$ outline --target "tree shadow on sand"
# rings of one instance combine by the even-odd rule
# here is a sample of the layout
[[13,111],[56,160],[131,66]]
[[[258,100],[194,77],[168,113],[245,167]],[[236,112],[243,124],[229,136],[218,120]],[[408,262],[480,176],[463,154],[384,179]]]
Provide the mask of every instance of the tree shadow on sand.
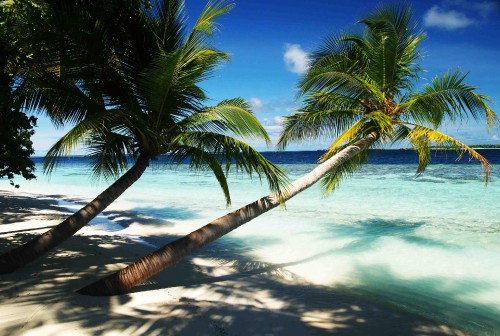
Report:
[[383,239],[389,237],[395,237],[409,244],[435,247],[440,248],[460,248],[459,246],[440,240],[422,236],[417,233],[418,229],[427,224],[424,220],[415,222],[402,219],[394,219],[372,218],[374,219],[356,221],[349,225],[342,225],[332,226],[328,233],[321,238],[325,240],[348,238],[353,240],[341,248],[336,250],[337,253],[345,253],[362,252],[374,247]]
[[172,207],[153,208],[151,207],[136,207],[132,210],[118,210],[120,211],[112,210],[104,211],[103,214],[110,220],[125,228],[129,227],[132,223],[138,223],[142,225],[158,226],[173,225],[173,220],[190,220],[200,218],[197,213],[186,208]]
[[[111,297],[93,297],[77,295],[75,291],[93,281],[123,267],[153,250],[119,235],[78,234],[62,244],[59,248],[15,273],[0,277],[0,334],[17,335],[30,331],[42,334],[59,334],[70,330],[76,334],[82,331],[89,334],[119,333],[125,335],[318,335],[326,334],[349,335],[456,335],[455,331],[395,309],[340,293],[329,288],[314,286],[295,277],[282,267],[303,263],[336,251],[334,250],[278,265],[259,262],[245,255],[249,250],[249,246],[233,238],[215,242],[156,276],[130,294]],[[34,237],[30,231],[0,237],[0,253],[10,249],[13,241],[20,243]],[[38,211],[36,206],[25,211],[27,216]],[[179,237],[172,235],[161,239],[171,240]],[[144,239],[159,239],[159,236],[145,236]],[[46,203],[39,203],[40,209],[45,209]]]
[[[291,275],[277,265],[259,263],[233,251],[232,258],[219,265],[200,266],[193,263],[193,258],[188,258],[154,278],[135,293],[111,297],[93,297],[77,295],[74,291],[92,281],[135,260],[151,249],[116,236],[76,236],[42,260],[34,262],[15,274],[0,277],[1,298],[2,302],[0,329],[4,334],[15,335],[28,331],[55,334],[70,330],[83,330],[90,334],[102,334],[113,331],[126,335],[152,334],[163,335],[319,335],[324,334],[347,335],[438,335],[455,334],[449,329],[426,322],[424,318],[419,321],[407,314],[335,292],[327,288],[313,286],[298,279],[290,280]],[[221,261],[217,242],[193,257],[217,263]],[[229,274],[221,276],[214,275],[216,270],[226,270]],[[238,261],[235,265],[226,266],[237,257]]]
[[[32,220],[43,221],[47,220],[62,221],[74,212],[59,204],[58,200],[63,200],[72,204],[75,208],[79,208],[87,203],[81,199],[69,198],[58,195],[17,195],[0,191],[0,225],[4,224],[25,223],[22,227],[14,230],[3,229],[0,233],[2,235],[26,232],[44,229],[46,230],[57,224],[57,222],[45,226],[33,225]],[[135,223],[152,226],[173,226],[173,220],[187,220],[200,218],[198,214],[190,209],[177,207],[138,207],[131,210],[116,210],[112,209],[104,211],[101,215],[90,223],[90,225],[96,225],[101,224],[103,217],[105,222],[110,221],[124,229]]]
[[38,196],[37,198],[13,194],[2,191],[0,191],[0,224],[10,224],[19,222],[23,222],[31,220],[61,220],[72,213],[65,210],[58,205],[56,199],[57,195],[51,196]]

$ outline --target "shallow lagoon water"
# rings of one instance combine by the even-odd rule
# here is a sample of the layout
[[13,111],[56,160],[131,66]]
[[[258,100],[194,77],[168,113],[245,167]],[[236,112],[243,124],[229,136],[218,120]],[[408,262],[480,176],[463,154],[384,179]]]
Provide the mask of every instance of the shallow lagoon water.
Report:
[[[485,188],[480,165],[445,162],[431,165],[423,176],[415,177],[416,164],[402,154],[392,153],[396,159],[392,160],[377,152],[383,158],[368,164],[326,198],[318,184],[286,203],[286,209],[275,209],[222,238],[220,246],[227,251],[244,244],[244,254],[258,261],[277,264],[313,283],[392,305],[474,333],[483,335],[500,334],[500,176],[500,163],[493,160],[491,181]],[[112,206],[152,217],[150,224],[169,223],[175,233],[187,233],[208,222],[268,193],[267,186],[240,174],[230,175],[230,186],[233,203],[228,209],[215,179],[208,173],[192,173],[185,164],[163,169],[151,169]],[[21,191],[85,200],[92,198],[105,188],[105,182],[95,186],[89,179],[85,160],[75,159],[64,162],[49,180],[42,175],[37,181],[21,182]],[[286,154],[274,158],[288,171],[292,180],[313,169],[312,157],[318,157],[312,152],[293,158]],[[9,189],[7,181],[0,181],[1,189]],[[120,224],[120,219],[109,216],[109,220]],[[497,157],[500,151],[492,151]]]

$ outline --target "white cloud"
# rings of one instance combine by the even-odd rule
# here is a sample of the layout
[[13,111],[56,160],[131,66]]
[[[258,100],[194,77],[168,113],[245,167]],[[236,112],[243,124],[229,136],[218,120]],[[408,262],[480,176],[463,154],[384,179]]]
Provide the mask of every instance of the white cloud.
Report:
[[496,141],[500,140],[500,136],[499,138],[496,134],[494,135],[493,135],[491,139]]
[[261,99],[253,97],[249,99],[249,103],[251,106],[252,111],[258,113],[258,112],[262,112],[265,108],[265,106]]
[[281,134],[283,121],[283,117],[281,116],[273,116],[275,117],[268,118],[264,118],[261,122],[265,129],[273,140],[274,141]]
[[284,122],[284,118],[281,116],[276,116],[273,118],[273,122],[277,125],[282,126],[283,122]]
[[306,72],[308,67],[308,60],[307,53],[303,50],[299,44],[285,44],[285,52],[283,57],[288,71],[298,74],[302,74]]
[[281,126],[284,120],[282,116],[275,116],[271,118],[264,118],[262,122],[262,125],[267,126]]
[[424,25],[428,27],[434,27],[443,28],[449,30],[453,30],[469,26],[475,22],[474,20],[468,17],[464,13],[454,10],[447,10],[443,9],[439,6],[435,5],[426,12],[424,16]]

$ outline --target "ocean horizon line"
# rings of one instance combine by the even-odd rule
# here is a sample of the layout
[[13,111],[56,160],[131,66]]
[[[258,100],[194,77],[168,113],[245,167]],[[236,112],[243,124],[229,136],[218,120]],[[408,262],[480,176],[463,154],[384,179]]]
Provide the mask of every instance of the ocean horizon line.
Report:
[[[321,152],[325,153],[328,149],[318,149],[314,150],[273,150],[275,151],[270,150],[260,151],[259,152],[264,154],[267,153],[316,153]],[[368,150],[369,152],[390,151],[415,151],[411,148],[403,147],[401,148],[373,148]],[[472,148],[478,150],[500,150],[500,145],[497,147],[483,147],[481,146],[469,146]],[[61,158],[84,158],[88,156],[84,154],[75,154],[71,155],[61,156]],[[431,151],[456,151],[455,149],[447,148],[431,148]],[[40,159],[46,156],[38,154],[30,157],[32,159]],[[160,156],[167,156],[170,154],[164,154]],[[496,144],[492,146],[497,146]],[[129,157],[132,155],[128,155]]]
[[[389,164],[412,165],[418,164],[418,154],[413,150],[407,148],[393,149],[370,149],[369,152],[367,164]],[[277,164],[317,164],[319,160],[326,150],[308,150],[304,151],[261,151],[262,155],[267,159]],[[471,158],[466,155],[459,160],[461,153],[447,149],[433,148],[431,151],[431,164],[480,164],[480,162]],[[496,148],[485,148],[481,149],[476,149],[492,164],[500,164],[500,151]],[[64,156],[60,158],[60,162],[67,162],[84,163],[91,158],[87,156],[78,154],[79,155]],[[189,160],[179,162],[171,160],[168,154],[159,156],[154,162],[162,164],[190,164]],[[44,161],[44,156],[32,156],[31,158],[36,164],[40,164]],[[131,160],[132,156],[127,156]]]

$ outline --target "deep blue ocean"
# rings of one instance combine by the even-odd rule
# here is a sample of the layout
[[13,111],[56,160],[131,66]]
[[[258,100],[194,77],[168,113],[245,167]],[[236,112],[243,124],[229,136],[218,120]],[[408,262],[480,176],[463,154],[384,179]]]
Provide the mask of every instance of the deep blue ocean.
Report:
[[[465,156],[458,162],[456,152],[439,150],[432,152],[432,162],[424,174],[416,176],[417,156],[412,150],[372,150],[367,164],[350,178],[342,182],[339,188],[326,197],[319,183],[288,201],[285,208],[272,210],[220,239],[212,248],[216,262],[223,263],[240,256],[253,261],[248,265],[276,264],[311,283],[390,305],[478,335],[500,335],[500,149],[484,149],[478,151],[491,162],[491,178],[489,184],[484,184],[484,173],[479,163]],[[192,172],[186,164],[166,166],[152,165],[143,176],[99,217],[92,225],[125,234],[130,226],[144,233],[144,240],[157,245],[165,242],[147,239],[150,232],[179,235],[186,234],[218,217],[270,193],[267,185],[240,173],[231,173],[229,179],[232,202],[231,207],[226,207],[224,198],[215,178],[208,172]],[[40,194],[64,200],[63,205],[86,202],[96,196],[109,182],[97,183],[89,178],[88,159],[73,156],[64,160],[50,178],[42,175],[41,158],[36,158],[39,177],[33,181],[20,181],[20,192]],[[283,167],[292,181],[313,169],[323,151],[291,152],[264,152],[267,158]],[[7,180],[0,182],[0,189],[13,190]]]
[[[370,150],[369,158],[367,164],[418,164],[418,157],[415,151],[411,150],[399,149],[390,150]],[[265,157],[276,164],[315,164],[325,151],[317,150],[319,151],[287,151],[277,152],[278,151],[261,152]],[[458,156],[456,152],[451,150],[431,150],[431,164],[479,164],[479,161],[471,160],[466,154],[462,159],[457,160]],[[488,159],[491,164],[500,164],[500,149],[477,149],[479,153]],[[76,160],[82,162],[88,162],[87,158],[80,156],[74,156],[64,160],[69,162]],[[43,157],[34,157],[33,160],[37,163],[43,162]]]
[[[367,164],[418,164],[418,157],[414,150],[396,149],[394,150],[370,150]],[[268,159],[278,164],[312,164],[316,163],[318,159],[325,151],[287,151],[285,152],[263,152],[263,155]],[[457,152],[448,150],[431,150],[431,164],[479,164],[476,160],[470,161],[466,154],[461,160],[457,160]],[[478,152],[489,160],[490,164],[500,164],[500,150],[494,149],[479,149]]]

